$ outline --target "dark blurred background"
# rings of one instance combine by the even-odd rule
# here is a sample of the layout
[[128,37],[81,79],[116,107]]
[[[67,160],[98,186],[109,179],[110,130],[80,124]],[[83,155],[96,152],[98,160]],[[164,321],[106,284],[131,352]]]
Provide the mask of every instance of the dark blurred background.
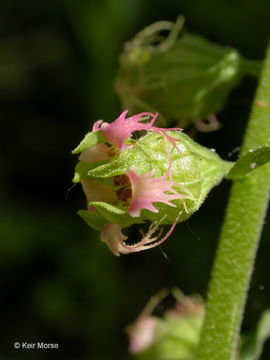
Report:
[[[145,26],[157,20],[175,20],[180,13],[185,16],[187,29],[225,45],[233,46],[250,59],[263,59],[270,28],[270,2],[266,0],[209,0],[148,1],[140,0],[49,0],[1,1],[0,8],[0,112],[1,119],[0,146],[1,185],[0,192],[0,241],[1,317],[0,356],[2,360],[19,359],[55,359],[102,360],[129,359],[125,327],[132,322],[151,296],[162,288],[177,286],[186,294],[199,293],[205,296],[210,272],[229,191],[230,182],[225,182],[212,191],[201,209],[188,222],[181,224],[162,248],[115,258],[99,240],[98,233],[93,231],[76,215],[76,211],[85,207],[85,200],[79,184],[66,195],[71,183],[76,158],[70,153],[96,120],[101,118],[109,122],[114,120],[120,112],[120,104],[113,90],[118,58],[124,42]],[[226,106],[218,116],[223,128],[214,133],[200,134],[196,139],[204,145],[215,149],[223,158],[240,145],[257,81],[246,77],[241,85],[232,92]],[[260,313],[270,305],[270,284],[269,267],[270,249],[268,216],[265,227],[253,275],[243,330],[248,331],[254,328]],[[14,341],[45,342],[58,342],[59,350],[13,350]],[[265,349],[263,359],[269,359],[269,344]]]

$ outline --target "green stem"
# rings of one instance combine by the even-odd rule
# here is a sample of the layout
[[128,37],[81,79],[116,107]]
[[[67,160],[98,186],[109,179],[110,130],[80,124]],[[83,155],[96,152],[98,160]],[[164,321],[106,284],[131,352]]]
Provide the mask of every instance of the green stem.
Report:
[[[234,182],[232,188],[220,239],[219,246],[212,274],[208,295],[205,320],[203,325],[197,359],[202,360],[231,360],[235,358],[235,354],[250,278],[261,232],[269,195],[270,181],[270,165],[268,164],[258,169],[243,180]],[[269,45],[251,114],[241,150],[242,154],[255,146],[270,142],[270,45]]]
[[245,74],[253,76],[259,76],[261,72],[262,66],[262,62],[260,61],[250,60],[243,58],[241,60],[243,71]]

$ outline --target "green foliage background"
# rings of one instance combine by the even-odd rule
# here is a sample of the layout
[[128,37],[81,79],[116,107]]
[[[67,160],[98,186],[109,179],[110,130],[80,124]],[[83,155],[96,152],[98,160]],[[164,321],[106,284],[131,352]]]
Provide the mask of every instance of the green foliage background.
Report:
[[[270,4],[267,0],[249,1],[215,0],[174,0],[163,2],[137,0],[63,1],[29,0],[25,2],[15,0],[0,3],[0,111],[1,117],[0,148],[1,181],[0,194],[0,269],[1,292],[0,359],[59,359],[100,360],[129,359],[124,329],[136,316],[151,296],[163,287],[179,286],[186,294],[198,292],[205,296],[211,267],[229,189],[229,182],[224,182],[212,191],[202,208],[185,223],[178,225],[177,229],[164,246],[142,253],[115,258],[98,239],[98,234],[87,227],[76,213],[77,209],[83,208],[85,201],[79,185],[68,193],[76,160],[70,153],[95,121],[101,118],[110,123],[120,112],[119,102],[113,90],[113,83],[117,67],[117,59],[123,44],[144,26],[161,19],[174,21],[178,14],[184,14],[188,31],[199,33],[214,41],[235,47],[246,57],[262,60],[270,30],[269,16]],[[255,79],[248,78],[232,93],[224,110],[217,116],[223,126],[217,133],[201,134],[196,139],[204,145],[215,149],[225,159],[241,142],[256,84]],[[260,313],[270,305],[269,259],[270,255],[270,229],[268,215],[254,271],[243,330],[247,331],[254,328]],[[13,350],[14,341],[59,342],[59,350]],[[263,359],[269,359],[270,349],[269,343],[265,348]]]

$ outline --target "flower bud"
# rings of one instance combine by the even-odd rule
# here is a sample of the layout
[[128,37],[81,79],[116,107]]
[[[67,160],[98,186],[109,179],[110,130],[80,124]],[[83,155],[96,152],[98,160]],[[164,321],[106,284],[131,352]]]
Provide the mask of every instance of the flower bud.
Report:
[[200,330],[202,325],[204,313],[204,305],[202,301],[195,297],[187,297],[183,295],[183,299],[179,302],[176,302],[175,306],[166,310],[162,317],[155,316],[144,311],[140,314],[134,323],[128,327],[129,343],[129,350],[137,359],[144,360],[162,359],[167,360],[178,360],[193,359],[195,355],[195,351],[199,341]]
[[[88,133],[73,153],[81,153],[75,171],[74,182],[81,182],[87,201],[88,210],[82,210],[78,212],[91,227],[101,232],[101,240],[106,243],[112,252],[116,255],[144,250],[159,245],[169,237],[177,223],[185,220],[189,217],[198,209],[213,186],[218,183],[231,167],[231,163],[225,162],[215,153],[199,145],[192,140],[179,129],[165,129],[153,126],[158,114],[143,113],[128,117],[126,110],[116,120],[109,124],[100,120],[94,124],[92,132]],[[120,230],[136,223],[143,223],[148,219],[151,223],[148,232],[142,235],[142,239],[134,245],[128,245],[127,238]],[[167,233],[162,236],[162,225],[171,225]],[[142,135],[135,140],[137,134]]]
[[[213,43],[198,35],[185,33],[178,38],[184,20],[180,17],[175,24],[164,22],[154,23],[139,33],[130,41],[126,44],[120,58],[120,66],[115,83],[115,88],[121,100],[123,108],[128,108],[133,114],[146,109],[152,112],[159,112],[161,123],[164,127],[173,121],[178,122],[179,126],[186,127],[193,123],[202,131],[216,130],[219,126],[214,114],[221,110],[231,90],[238,85],[245,73],[257,74],[260,69],[260,62],[244,60],[236,50]],[[162,38],[159,34],[162,30],[170,30],[168,38]]]

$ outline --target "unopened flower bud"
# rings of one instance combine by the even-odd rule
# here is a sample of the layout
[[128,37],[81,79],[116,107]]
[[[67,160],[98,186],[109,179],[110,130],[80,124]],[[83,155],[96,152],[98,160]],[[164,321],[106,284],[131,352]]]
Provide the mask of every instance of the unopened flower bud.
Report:
[[[175,24],[167,22],[158,22],[151,25],[139,33],[130,41],[126,44],[120,58],[120,67],[115,83],[115,88],[121,100],[123,108],[128,108],[133,114],[146,109],[152,112],[158,111],[162,126],[167,126],[173,121],[185,128],[192,123],[201,131],[217,130],[219,124],[215,117],[216,113],[221,110],[231,90],[238,85],[244,74],[257,75],[260,70],[260,62],[246,60],[234,49],[213,43],[198,35],[185,33],[178,37],[183,24],[183,19],[179,18]],[[160,32],[170,30],[167,38],[161,37]]]
[[139,315],[135,322],[128,327],[129,343],[129,350],[137,359],[144,360],[157,359],[178,360],[195,359],[195,351],[198,344],[200,333],[204,315],[204,303],[200,300],[194,297],[185,297],[183,301],[176,303],[174,307],[166,310],[162,317],[155,316],[144,311]]

